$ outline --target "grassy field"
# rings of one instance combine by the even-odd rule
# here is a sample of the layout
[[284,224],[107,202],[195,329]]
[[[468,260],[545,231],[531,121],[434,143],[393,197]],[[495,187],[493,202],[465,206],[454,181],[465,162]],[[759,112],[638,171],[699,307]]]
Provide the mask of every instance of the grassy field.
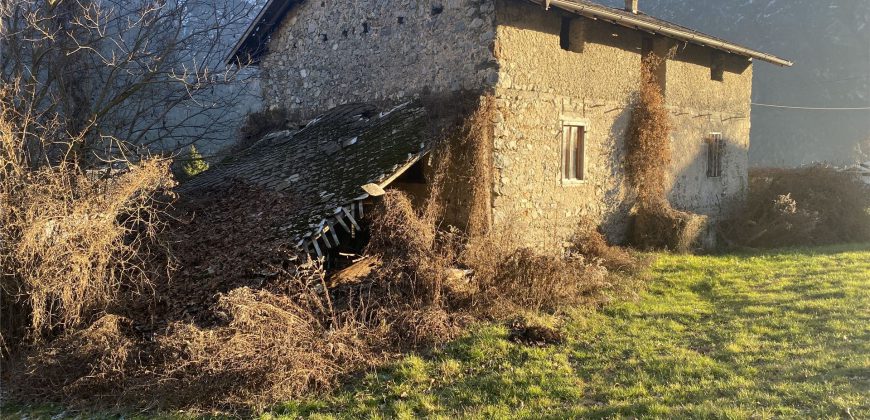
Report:
[[[793,417],[810,418],[870,418],[870,244],[764,254],[712,256],[660,256],[651,273],[651,283],[636,301],[614,304],[599,312],[576,310],[557,320],[567,337],[565,344],[547,347],[531,347],[509,342],[507,327],[484,324],[465,337],[428,356],[410,356],[378,372],[367,375],[332,395],[315,400],[291,402],[274,408],[264,418],[456,418],[686,417],[703,418]],[[49,417],[58,410],[7,409],[4,418],[25,414]]]
[[598,313],[579,311],[570,314],[562,326],[569,339],[563,345],[541,348],[519,345],[508,341],[505,326],[482,326],[469,336],[426,358],[411,356],[389,368],[366,376],[350,387],[324,399],[290,403],[277,408],[265,417],[344,417],[387,418],[434,417],[509,418],[624,417],[768,418],[775,417],[828,418],[870,418],[870,245],[748,255],[704,256],[662,256],[654,266],[651,284],[637,301],[613,305]]

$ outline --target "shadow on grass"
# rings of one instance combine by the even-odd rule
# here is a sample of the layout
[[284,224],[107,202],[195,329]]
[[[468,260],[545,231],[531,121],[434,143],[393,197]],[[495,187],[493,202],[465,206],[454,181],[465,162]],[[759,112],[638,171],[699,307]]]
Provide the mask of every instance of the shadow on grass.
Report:
[[[709,257],[666,257],[669,261],[656,267],[657,285],[652,287],[647,296],[667,303],[644,301],[629,311],[608,310],[605,321],[614,328],[594,345],[577,347],[578,358],[575,367],[584,379],[599,378],[587,398],[609,402],[608,407],[591,409],[585,413],[595,417],[651,415],[664,404],[674,404],[670,415],[704,415],[703,401],[720,401],[722,405],[750,410],[743,414],[757,413],[751,407],[769,406],[772,413],[780,415],[845,413],[836,405],[833,389],[850,396],[865,395],[870,383],[870,370],[861,361],[870,340],[870,330],[858,326],[870,321],[861,307],[866,304],[866,292],[861,291],[870,279],[859,280],[870,272],[870,261],[864,256],[850,254],[870,251],[870,244],[852,244],[817,248],[796,248],[755,253],[742,252]],[[629,398],[621,390],[605,385],[632,382],[643,389]],[[621,355],[608,354],[611,347],[623,347]],[[651,408],[637,402],[652,397]]]

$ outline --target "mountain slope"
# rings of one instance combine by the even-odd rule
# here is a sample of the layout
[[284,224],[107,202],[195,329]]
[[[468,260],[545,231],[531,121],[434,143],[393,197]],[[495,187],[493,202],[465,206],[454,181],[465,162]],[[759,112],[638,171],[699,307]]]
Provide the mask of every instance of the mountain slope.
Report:
[[[870,107],[870,0],[640,0],[640,8],[643,12],[793,60],[797,64],[792,68],[781,68],[758,61],[755,67],[754,102],[809,107]],[[819,111],[778,109],[754,107],[752,117],[752,163],[757,166],[768,165],[788,166],[819,161],[840,163],[853,162],[855,145],[870,137],[870,111]],[[607,0],[605,4],[621,8],[625,3],[620,0]]]

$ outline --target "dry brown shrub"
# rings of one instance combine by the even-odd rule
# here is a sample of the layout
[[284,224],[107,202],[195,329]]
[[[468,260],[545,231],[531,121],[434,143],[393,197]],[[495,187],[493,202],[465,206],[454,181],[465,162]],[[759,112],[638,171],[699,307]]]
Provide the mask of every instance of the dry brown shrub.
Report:
[[723,236],[734,246],[762,247],[802,246],[866,241],[870,240],[870,188],[853,174],[841,172],[834,168],[823,166],[812,166],[798,169],[758,169],[750,171],[750,191],[746,208],[737,219],[727,222],[722,229]]
[[599,231],[597,226],[588,218],[583,218],[579,224],[577,231],[572,240],[573,251],[578,253],[584,256],[588,259],[598,261],[611,272],[635,273],[641,270],[645,265],[645,261],[638,257],[631,254],[627,249],[609,244],[603,234]]
[[324,273],[318,264],[309,261],[293,273],[284,273],[283,287],[276,286],[270,290],[242,287],[220,295],[210,310],[222,321],[212,326],[201,326],[185,321],[177,321],[150,336],[140,334],[131,320],[114,315],[103,316],[90,326],[57,339],[31,353],[20,369],[13,370],[13,390],[20,401],[61,401],[75,405],[101,406],[114,405],[168,409],[174,408],[219,409],[235,412],[264,408],[267,404],[333,388],[340,377],[378,363],[388,346],[383,331],[359,324],[355,312],[335,310],[325,287]]
[[415,210],[409,198],[401,192],[391,191],[383,197],[371,225],[372,239],[366,252],[380,257],[383,263],[370,279],[374,284],[375,292],[368,290],[367,299],[360,304],[369,314],[382,319],[392,327],[390,334],[396,344],[406,343],[413,347],[440,342],[457,335],[459,320],[447,313],[448,304],[445,288],[449,275],[448,270],[454,266],[456,258],[457,235],[439,230],[440,206],[436,200],[429,200],[427,206],[421,211]]
[[263,290],[240,288],[220,297],[214,310],[227,318],[226,324],[210,328],[202,328],[182,322],[171,325],[167,333],[156,338],[159,372],[144,385],[159,387],[148,392],[148,399],[158,398],[169,407],[187,406],[236,408],[241,407],[263,408],[267,404],[291,399],[310,393],[332,389],[338,377],[377,362],[364,326],[338,321],[321,312],[320,305],[327,305],[325,295],[303,297],[282,295]]
[[491,227],[492,189],[494,173],[493,152],[493,126],[495,107],[493,97],[484,97],[475,112],[463,127],[461,131],[462,136],[469,145],[470,150],[467,162],[471,162],[471,172],[469,178],[469,184],[471,185],[472,201],[469,213],[468,234],[473,235],[485,235]]
[[527,248],[519,248],[496,266],[495,276],[487,279],[478,277],[479,296],[478,300],[484,303],[489,314],[499,318],[515,313],[517,309],[553,312],[571,306],[585,303],[587,297],[603,288],[607,287],[607,271],[604,267],[587,262],[582,256],[571,256],[562,258],[540,255]]
[[635,217],[631,240],[633,244],[649,249],[662,249],[680,253],[691,252],[705,247],[704,241],[707,237],[708,221],[707,217],[673,209],[668,206],[661,206],[637,212]]
[[490,227],[493,170],[493,144],[494,98],[490,96],[481,96],[476,92],[464,92],[443,97],[435,96],[425,98],[424,102],[431,118],[437,121],[434,125],[435,135],[441,138],[440,146],[434,154],[438,159],[440,181],[432,189],[432,197],[429,202],[438,202],[443,222],[458,227],[464,234],[477,235],[485,233]]
[[24,361],[24,368],[13,370],[10,385],[23,402],[38,401],[63,401],[78,402],[90,398],[113,398],[123,389],[126,377],[137,361],[136,344],[132,339],[132,325],[128,319],[112,315],[107,315],[97,319],[93,324],[65,335],[39,348]]
[[604,295],[614,290],[622,279],[611,275],[600,258],[586,256],[574,251],[559,255],[544,255],[522,246],[518,233],[510,228],[511,223],[506,223],[483,235],[469,238],[460,258],[461,264],[473,270],[473,276],[467,284],[463,284],[463,293],[460,300],[469,311],[479,317],[505,320],[519,312],[533,311],[557,312],[569,306],[580,305],[595,306],[609,299]]
[[[145,262],[148,258],[148,247],[154,240],[159,229],[157,194],[173,185],[166,161],[154,159],[125,164],[123,169],[114,174],[104,171],[86,171],[74,162],[64,161],[56,162],[36,160],[30,153],[20,127],[0,118],[0,266],[3,270],[0,291],[4,305],[15,305],[21,308],[17,322],[22,323],[31,339],[38,340],[47,334],[79,325],[90,316],[108,306],[122,286],[140,289],[148,284]],[[73,148],[78,140],[69,138],[67,148]],[[11,330],[21,331],[21,327],[7,326]]]

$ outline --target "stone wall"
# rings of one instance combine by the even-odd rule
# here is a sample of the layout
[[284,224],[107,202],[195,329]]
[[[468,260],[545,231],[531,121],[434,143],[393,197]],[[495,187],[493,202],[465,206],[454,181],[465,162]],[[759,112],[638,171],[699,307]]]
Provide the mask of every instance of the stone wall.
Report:
[[261,64],[264,75],[264,95],[267,107],[282,106],[298,113],[301,118],[307,118],[340,104],[352,102],[379,102],[396,103],[423,94],[435,94],[465,90],[481,90],[495,82],[497,71],[492,51],[494,39],[494,4],[492,0],[421,0],[396,2],[376,0],[328,1],[305,1],[289,13],[271,40],[268,53]]
[[[663,54],[676,46],[676,56],[661,68],[659,76],[676,128],[672,135],[674,156],[669,181],[671,203],[677,208],[718,218],[732,211],[745,197],[748,180],[749,114],[752,72],[751,63],[745,58],[723,54],[724,81],[711,80],[711,49],[685,44],[622,27],[517,0],[439,0],[392,2],[361,0],[353,2],[308,1],[293,10],[276,33],[262,65],[265,75],[264,92],[267,105],[288,107],[306,118],[345,102],[399,102],[418,96],[449,96],[459,91],[493,97],[492,135],[493,161],[491,208],[494,227],[507,226],[522,233],[528,244],[555,250],[572,236],[582,216],[599,222],[612,241],[623,242],[635,198],[625,179],[623,164],[625,140],[633,96],[639,85],[643,37],[652,37],[654,51]],[[561,180],[561,125],[563,120],[586,123],[586,181],[567,184]],[[710,132],[721,132],[727,142],[722,178],[706,178],[706,138]],[[559,45],[563,18],[570,18],[569,45]]]
[[[730,214],[737,210],[744,201],[748,192],[749,150],[750,142],[750,110],[752,86],[752,63],[744,57],[729,55],[721,56],[725,69],[723,81],[712,80],[710,67],[712,50],[693,45],[681,46],[675,58],[667,63],[666,101],[670,109],[675,127],[673,134],[674,144],[670,200],[675,207],[711,216],[714,220]],[[706,137],[713,132],[721,133],[726,143],[722,160],[723,175],[718,178],[707,178]]]
[[[496,0],[496,53],[501,67],[495,91],[497,113],[494,142],[496,167],[493,206],[495,224],[522,230],[528,243],[556,250],[575,233],[579,217],[589,217],[601,224],[612,241],[624,241],[634,197],[624,177],[623,156],[632,97],[639,83],[643,33],[601,22],[583,18],[519,1]],[[729,57],[724,83],[710,80],[709,49],[688,47],[679,51],[663,70],[661,77],[668,105],[678,129],[672,133],[674,158],[671,174],[670,197],[676,208],[718,217],[733,209],[732,203],[742,200],[746,190],[751,70],[746,59]],[[583,182],[563,183],[561,173],[561,120],[587,123],[586,152],[586,178]],[[706,135],[712,131],[722,132],[728,142],[723,178],[706,178]],[[563,17],[571,17],[568,51],[561,47],[560,37]],[[677,43],[664,38],[654,38],[654,51],[662,53]],[[706,53],[708,58],[705,63],[699,58]]]

